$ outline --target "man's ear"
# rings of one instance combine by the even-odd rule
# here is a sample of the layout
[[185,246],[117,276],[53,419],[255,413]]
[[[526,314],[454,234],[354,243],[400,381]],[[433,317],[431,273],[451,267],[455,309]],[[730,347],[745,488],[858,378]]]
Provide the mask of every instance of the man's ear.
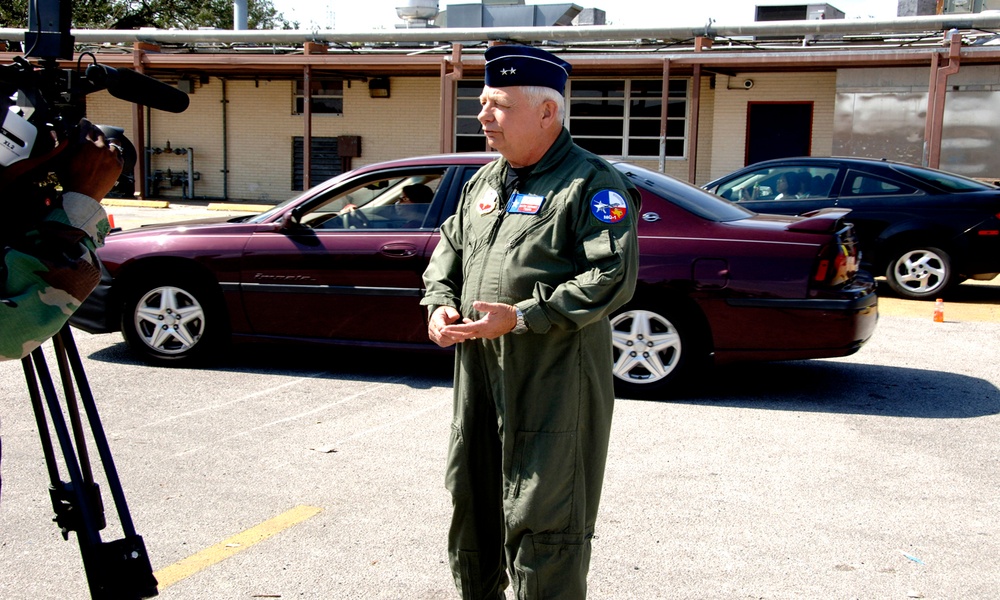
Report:
[[541,114],[542,126],[547,128],[549,126],[555,121],[557,112],[557,103],[551,100],[543,100]]

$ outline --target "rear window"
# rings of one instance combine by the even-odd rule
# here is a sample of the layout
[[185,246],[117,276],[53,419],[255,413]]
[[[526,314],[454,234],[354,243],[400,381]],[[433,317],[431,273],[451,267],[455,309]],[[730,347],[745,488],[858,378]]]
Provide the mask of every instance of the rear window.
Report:
[[922,182],[949,192],[957,193],[997,189],[996,186],[958,175],[929,169],[916,168],[905,165],[893,165],[894,169]]
[[735,221],[752,217],[755,213],[687,183],[641,167],[624,163],[617,163],[613,165],[638,187],[645,189],[696,215],[708,220],[719,222]]

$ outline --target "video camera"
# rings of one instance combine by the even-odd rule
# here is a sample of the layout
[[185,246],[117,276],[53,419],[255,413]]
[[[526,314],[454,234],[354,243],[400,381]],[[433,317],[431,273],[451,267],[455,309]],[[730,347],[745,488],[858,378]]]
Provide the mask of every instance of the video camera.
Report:
[[[0,167],[7,167],[24,159],[43,156],[65,140],[77,140],[75,133],[86,112],[86,95],[105,89],[116,98],[170,112],[184,112],[189,102],[187,94],[174,87],[128,69],[117,69],[97,63],[93,54],[82,54],[74,69],[59,68],[58,60],[73,60],[73,39],[69,27],[71,12],[71,2],[56,0],[32,0],[29,4],[29,29],[25,37],[25,58],[16,57],[13,64],[0,66]],[[137,155],[134,146],[125,136],[122,128],[104,125],[97,125],[107,138],[117,140],[125,163],[119,183],[133,183],[133,172]],[[38,58],[36,66],[26,59]],[[90,56],[90,64],[83,64],[84,58]],[[59,30],[45,30],[57,24]]]
[[[70,327],[66,325],[51,339],[62,384],[63,406],[41,348],[34,349],[22,362],[50,480],[49,491],[57,523],[65,540],[75,531],[93,600],[136,600],[158,595],[157,584],[142,538],[136,534],[109,447]],[[73,144],[80,142],[80,122],[86,115],[85,96],[104,89],[117,98],[171,112],[181,112],[189,106],[186,93],[129,69],[115,69],[98,63],[92,54],[82,54],[75,68],[61,68],[58,61],[73,59],[73,38],[70,34],[70,0],[29,0],[29,27],[25,39],[25,56],[15,58],[13,64],[0,66],[0,174],[27,159],[45,158],[64,141],[70,145],[53,160],[45,160],[25,171],[8,171],[10,188],[1,191],[16,197],[21,189],[47,185],[50,171],[58,175],[62,159],[74,152]],[[102,541],[99,533],[106,525],[103,503],[91,469],[77,396],[82,403],[116,508],[124,538],[109,542]],[[125,163],[120,180],[132,181],[137,152],[120,127],[99,126],[106,138],[118,145]],[[63,455],[63,464],[71,477],[69,483],[61,480],[49,425],[50,421]],[[7,217],[6,222],[18,227],[22,219]],[[91,63],[83,65],[88,55]]]

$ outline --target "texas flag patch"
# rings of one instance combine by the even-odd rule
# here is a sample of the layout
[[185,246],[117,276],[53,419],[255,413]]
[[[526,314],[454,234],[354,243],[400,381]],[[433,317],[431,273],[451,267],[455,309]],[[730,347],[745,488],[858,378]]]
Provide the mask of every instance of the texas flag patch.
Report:
[[610,190],[601,190],[590,201],[592,214],[599,220],[605,223],[612,224],[622,221],[627,216],[627,202],[621,195],[614,191]]
[[517,193],[512,195],[507,207],[507,213],[528,214],[532,215],[538,214],[545,199],[543,196]]

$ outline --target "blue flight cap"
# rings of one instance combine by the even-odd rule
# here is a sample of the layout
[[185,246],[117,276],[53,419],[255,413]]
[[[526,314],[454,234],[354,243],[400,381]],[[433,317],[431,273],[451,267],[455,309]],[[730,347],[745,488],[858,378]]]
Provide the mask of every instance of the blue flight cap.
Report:
[[490,87],[527,86],[541,86],[554,89],[562,94],[572,66],[551,53],[536,47],[520,45],[494,45],[485,51],[485,84]]

